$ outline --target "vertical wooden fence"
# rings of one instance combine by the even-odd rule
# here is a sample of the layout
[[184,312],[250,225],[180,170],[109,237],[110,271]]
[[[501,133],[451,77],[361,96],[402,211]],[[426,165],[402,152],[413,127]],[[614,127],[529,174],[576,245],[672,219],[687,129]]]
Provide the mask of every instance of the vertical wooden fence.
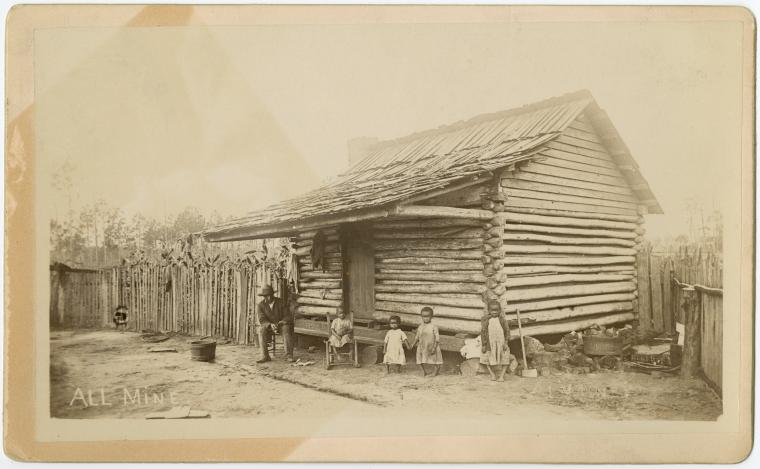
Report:
[[184,333],[190,335],[225,337],[242,344],[255,343],[254,318],[255,305],[259,300],[258,291],[263,284],[270,283],[281,298],[287,291],[287,283],[278,280],[272,271],[260,265],[255,266],[247,262],[223,262],[216,265],[168,265],[155,262],[146,262],[91,272],[51,272],[51,327],[81,328],[110,326],[113,312],[118,305],[127,306],[129,314],[128,329],[136,331],[147,330]]
[[262,284],[271,283],[278,292],[285,289],[269,270],[247,264],[223,264],[216,266],[167,266],[147,263],[117,269],[120,300],[130,311],[129,328],[133,330],[152,330],[178,332],[190,335],[227,337],[239,343],[254,343],[254,317],[255,305],[259,301],[258,292]]
[[699,316],[700,338],[700,367],[705,377],[715,389],[721,390],[722,376],[723,313],[722,306],[722,262],[719,253],[684,248],[672,253],[644,252],[640,258],[638,268],[639,309],[638,314],[638,327],[646,332],[674,334],[676,322],[685,324],[682,286],[696,286],[697,304],[696,312]]
[[117,304],[116,290],[110,272],[106,271],[88,270],[61,268],[50,268],[50,327],[78,328],[99,327],[110,320],[111,315]]

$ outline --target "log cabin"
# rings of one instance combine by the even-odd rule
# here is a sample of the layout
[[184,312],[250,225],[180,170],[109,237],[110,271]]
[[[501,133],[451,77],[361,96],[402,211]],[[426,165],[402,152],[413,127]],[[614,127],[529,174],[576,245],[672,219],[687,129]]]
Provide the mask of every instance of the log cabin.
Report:
[[[592,326],[633,322],[637,316],[637,255],[644,233],[643,214],[663,212],[620,135],[590,93],[584,90],[506,111],[489,114],[397,139],[367,145],[365,156],[331,182],[305,194],[211,228],[203,234],[211,242],[280,237],[290,238],[297,264],[298,313],[296,334],[326,335],[325,316],[342,304],[358,325],[356,337],[368,343],[382,342],[382,331],[373,332],[372,323],[385,323],[391,315],[399,315],[403,326],[418,326],[420,308],[426,304],[435,310],[435,322],[446,337],[442,342],[444,349],[459,350],[463,337],[478,335],[488,300],[497,299],[510,320],[518,309],[528,323],[523,332],[532,335],[559,334]],[[316,238],[319,245],[318,265],[312,265],[312,247]]]

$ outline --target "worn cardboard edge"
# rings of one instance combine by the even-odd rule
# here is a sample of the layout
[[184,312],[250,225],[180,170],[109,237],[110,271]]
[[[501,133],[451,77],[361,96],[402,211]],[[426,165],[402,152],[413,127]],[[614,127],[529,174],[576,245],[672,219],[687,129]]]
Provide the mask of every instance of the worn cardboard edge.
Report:
[[[754,19],[747,9],[735,7],[437,7],[387,6],[369,7],[221,7],[157,6],[142,8],[138,6],[21,6],[14,7],[7,18],[6,74],[6,127],[5,350],[4,451],[13,459],[27,461],[289,461],[546,462],[608,462],[645,463],[714,462],[733,463],[745,459],[752,447],[753,336],[754,278],[754,117]],[[284,438],[262,439],[130,441],[47,443],[36,441],[34,423],[34,370],[29,367],[29,358],[34,356],[34,271],[34,220],[34,123],[33,90],[24,84],[33,83],[32,43],[34,27],[81,23],[87,25],[101,25],[119,25],[112,20],[131,8],[139,14],[127,24],[148,26],[192,24],[192,8],[219,8],[220,23],[229,24],[235,17],[242,24],[264,13],[273,21],[311,22],[434,21],[548,21],[679,20],[693,21],[718,20],[742,22],[744,33],[744,101],[742,173],[741,280],[741,363],[739,389],[740,418],[737,433],[665,435],[615,434],[593,439],[594,451],[589,451],[589,435],[511,435],[507,437],[371,438],[347,439],[329,438]],[[20,160],[10,157],[10,136],[17,131],[25,145]],[[19,107],[28,98],[32,104]]]

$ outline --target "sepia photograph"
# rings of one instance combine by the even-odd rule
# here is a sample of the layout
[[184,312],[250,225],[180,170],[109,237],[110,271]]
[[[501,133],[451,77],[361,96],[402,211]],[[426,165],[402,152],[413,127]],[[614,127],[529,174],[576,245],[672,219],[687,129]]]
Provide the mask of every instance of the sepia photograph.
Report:
[[[33,369],[31,438],[44,443],[201,438],[307,438],[311,449],[279,456],[238,448],[234,456],[199,447],[172,460],[451,461],[558,461],[564,450],[542,452],[535,439],[531,457],[479,450],[462,439],[436,456],[414,452],[411,439],[399,451],[338,453],[346,438],[573,436],[583,442],[566,462],[736,462],[752,447],[744,439],[712,455],[688,447],[704,435],[748,431],[751,380],[753,223],[752,120],[754,18],[741,8],[654,8],[656,14],[635,8],[284,6],[16,6],[9,16],[6,134],[6,306],[28,320],[28,357],[6,346],[6,355]],[[592,431],[610,438],[698,435],[668,449],[624,455],[613,442],[597,448]],[[94,460],[166,459],[124,452],[85,456]],[[81,459],[43,446],[33,459]],[[30,255],[25,269],[13,269],[11,256]],[[13,307],[8,295],[29,296],[29,304]]]

